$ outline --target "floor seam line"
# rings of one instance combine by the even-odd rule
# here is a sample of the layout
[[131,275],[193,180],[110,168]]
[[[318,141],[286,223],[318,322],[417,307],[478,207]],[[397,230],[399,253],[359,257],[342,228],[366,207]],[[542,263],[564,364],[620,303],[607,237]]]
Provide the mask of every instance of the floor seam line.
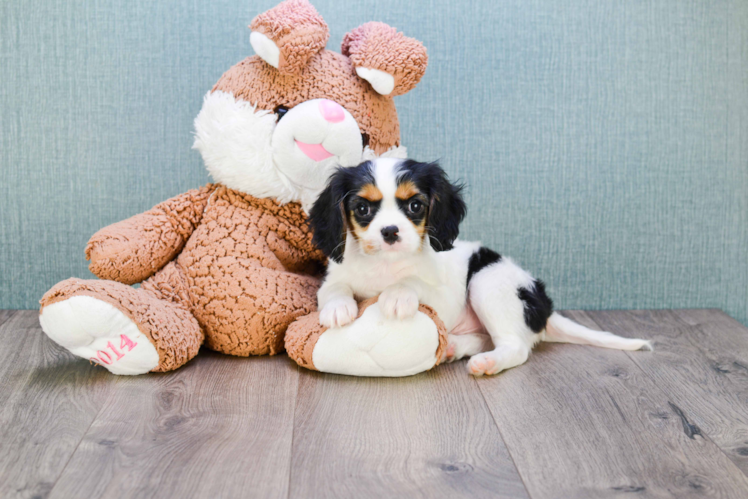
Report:
[[291,440],[290,444],[289,463],[288,484],[287,488],[286,499],[291,498],[290,494],[292,481],[293,461],[294,440],[295,438],[296,411],[298,403],[299,390],[302,376],[300,366],[299,368],[298,363],[296,367],[297,377],[296,390],[294,404],[292,419]]
[[527,485],[527,482],[523,476],[519,468],[511,450],[504,437],[500,427],[487,402],[486,397],[477,381],[475,377],[470,376],[472,383],[476,386],[484,404],[484,407],[490,416],[497,430],[507,452],[527,494],[527,498],[534,498],[531,493]]
[[0,326],[4,325],[6,323],[12,318],[20,311],[18,310],[8,310],[12,312],[6,317],[6,318],[1,321],[0,322]]
[[92,426],[96,421],[100,415],[106,405],[109,401],[113,394],[109,394],[98,410],[96,414],[93,418],[73,450],[65,464],[58,475],[55,479],[52,487],[49,491],[45,496],[45,498],[49,498],[49,496],[54,489],[67,468],[78,449],[80,445],[85,438],[89,432]]

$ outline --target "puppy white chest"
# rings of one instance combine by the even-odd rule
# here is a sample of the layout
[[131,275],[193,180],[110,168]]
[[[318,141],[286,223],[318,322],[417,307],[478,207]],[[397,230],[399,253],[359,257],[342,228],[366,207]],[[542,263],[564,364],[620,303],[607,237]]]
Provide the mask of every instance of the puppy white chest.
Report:
[[344,267],[346,276],[342,278],[348,283],[357,297],[364,298],[374,297],[390,286],[412,276],[420,276],[424,274],[424,264],[409,258],[394,260],[385,258],[379,259],[368,258],[358,259],[354,258]]

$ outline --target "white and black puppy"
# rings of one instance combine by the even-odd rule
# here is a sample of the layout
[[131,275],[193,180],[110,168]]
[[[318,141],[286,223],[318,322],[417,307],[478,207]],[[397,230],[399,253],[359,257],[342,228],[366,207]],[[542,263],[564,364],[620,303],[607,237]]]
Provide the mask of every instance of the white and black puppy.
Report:
[[509,259],[477,243],[457,241],[459,225],[466,212],[459,185],[452,184],[438,164],[396,159],[379,159],[365,162],[356,167],[338,169],[311,209],[310,218],[315,243],[330,259],[326,278],[317,295],[321,325],[340,328],[357,317],[357,299],[379,296],[378,304],[387,318],[407,318],[416,314],[420,302],[434,308],[449,331],[448,362],[471,355],[468,368],[473,375],[494,374],[525,362],[533,346],[539,341],[579,343],[626,350],[637,350],[651,345],[647,341],[620,337],[610,333],[591,330],[556,313],[541,281],[535,279]]

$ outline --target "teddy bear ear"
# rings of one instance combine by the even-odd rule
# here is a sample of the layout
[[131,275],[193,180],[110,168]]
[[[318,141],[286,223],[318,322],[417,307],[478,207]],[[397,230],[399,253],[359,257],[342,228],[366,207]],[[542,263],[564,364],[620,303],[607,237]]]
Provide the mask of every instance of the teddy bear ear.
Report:
[[350,58],[359,77],[368,81],[380,95],[402,95],[414,88],[425,72],[428,60],[426,50],[421,42],[405,36],[386,24],[378,22],[369,22],[353,30],[345,35],[341,49],[342,54]]
[[266,62],[277,69],[281,74],[297,74],[305,67],[311,57],[324,48],[329,38],[329,30],[327,25],[315,8],[306,0],[286,0],[275,7],[255,17],[249,26],[252,31],[250,38],[250,43],[257,54]]

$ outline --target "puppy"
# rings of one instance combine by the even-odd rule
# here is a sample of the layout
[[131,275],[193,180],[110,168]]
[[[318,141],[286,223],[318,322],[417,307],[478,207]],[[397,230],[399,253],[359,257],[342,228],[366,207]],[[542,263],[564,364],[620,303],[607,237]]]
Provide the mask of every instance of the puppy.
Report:
[[459,226],[467,211],[461,195],[462,187],[451,183],[438,164],[396,159],[376,159],[351,168],[338,168],[311,209],[310,216],[314,243],[330,258],[326,278],[318,293],[320,324],[332,328],[347,325],[358,316],[356,297],[363,299],[379,295],[378,304],[385,317],[403,319],[415,316],[419,303],[431,306],[446,325],[450,338],[445,360],[452,361],[469,356],[468,369],[472,375],[492,375],[526,362],[533,345],[540,341],[565,342],[628,350],[651,348],[648,341],[620,337],[610,333],[591,330],[555,313],[542,281],[535,279],[509,259],[477,243],[457,241]]

